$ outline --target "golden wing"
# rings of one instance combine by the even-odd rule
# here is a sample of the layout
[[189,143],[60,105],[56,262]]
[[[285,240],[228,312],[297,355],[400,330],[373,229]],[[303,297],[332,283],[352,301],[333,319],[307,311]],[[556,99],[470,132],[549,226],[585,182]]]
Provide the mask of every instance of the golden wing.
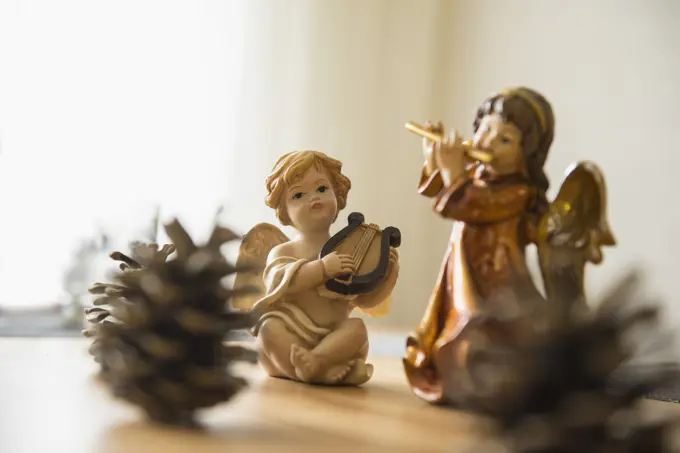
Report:
[[[388,283],[391,287],[390,291],[387,294],[378,304],[370,308],[366,307],[354,306],[353,308],[365,315],[374,318],[383,317],[389,314],[391,307],[393,290],[397,280],[399,271],[398,264],[398,254],[397,249],[393,248],[392,247],[391,252],[396,258],[393,265],[392,261],[388,267],[388,271],[384,281]],[[383,283],[374,291],[379,292],[383,292]]]
[[258,291],[248,291],[233,298],[233,307],[238,310],[250,310],[255,303],[265,294],[265,288],[262,273],[266,265],[267,257],[272,249],[278,245],[289,241],[288,237],[277,227],[268,223],[260,223],[253,227],[242,239],[236,264],[237,268],[253,269],[249,271],[239,271],[236,275],[234,286],[235,290],[246,288],[256,288]]
[[601,247],[617,245],[609,226],[607,216],[607,198],[606,187],[603,175],[599,168],[592,162],[578,162],[567,170],[565,179],[549,210],[542,218],[538,228],[537,246],[541,271],[548,300],[555,304],[557,308],[570,311],[575,307],[583,309],[587,307],[584,291],[584,271],[586,263],[600,264],[603,258]]
[[392,299],[391,295],[383,299],[376,307],[368,308],[354,307],[363,314],[373,318],[383,317],[389,314],[391,307]]

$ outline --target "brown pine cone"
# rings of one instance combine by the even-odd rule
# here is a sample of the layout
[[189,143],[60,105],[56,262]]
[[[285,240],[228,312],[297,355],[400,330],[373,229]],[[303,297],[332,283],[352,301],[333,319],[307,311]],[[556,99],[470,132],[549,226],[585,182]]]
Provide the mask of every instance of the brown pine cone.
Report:
[[[121,254],[112,254],[112,258],[122,261],[121,272],[115,277],[115,284],[95,284],[90,292],[103,295],[95,301],[95,308],[88,310],[94,324],[88,332],[95,340],[92,353],[102,366],[100,376],[116,396],[141,407],[150,419],[163,423],[195,426],[194,411],[228,401],[247,384],[245,380],[232,374],[230,366],[239,361],[255,362],[256,354],[245,347],[224,344],[235,330],[251,328],[253,321],[248,314],[232,311],[228,304],[235,291],[222,285],[222,279],[240,270],[225,260],[220,250],[221,244],[239,238],[227,228],[215,227],[207,244],[197,247],[179,222],[175,221],[164,227],[173,244],[158,250],[156,245],[144,246],[133,252],[134,259]],[[177,256],[167,261],[167,255],[176,250]],[[108,304],[108,309],[98,308]]]

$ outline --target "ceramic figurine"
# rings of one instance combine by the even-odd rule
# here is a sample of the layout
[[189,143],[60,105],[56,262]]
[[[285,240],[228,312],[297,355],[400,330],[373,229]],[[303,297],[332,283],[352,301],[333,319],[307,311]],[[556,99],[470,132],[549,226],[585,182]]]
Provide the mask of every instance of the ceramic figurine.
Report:
[[262,272],[238,273],[235,288],[251,286],[260,288],[261,294],[235,298],[234,305],[236,309],[250,310],[259,321],[252,332],[256,339],[260,362],[270,376],[310,383],[333,385],[361,385],[371,378],[374,367],[366,362],[369,344],[365,324],[360,318],[349,317],[354,309],[372,316],[383,316],[389,311],[392,290],[396,284],[399,266],[396,248],[400,242],[399,231],[391,226],[382,230],[374,224],[364,224],[363,214],[350,213],[347,226],[331,238],[329,230],[346,204],[351,182],[341,171],[342,163],[318,151],[296,151],[284,155],[278,160],[266,182],[267,191],[266,204],[273,209],[282,225],[291,226],[298,232],[292,241],[278,227],[266,223],[258,224],[247,233],[242,241],[237,265],[258,267]]
[[[409,384],[416,394],[429,402],[464,405],[482,389],[469,368],[492,345],[511,345],[522,343],[559,322],[565,312],[584,311],[587,306],[583,292],[584,267],[587,262],[601,263],[602,247],[616,244],[607,222],[605,181],[598,167],[590,162],[580,162],[570,168],[555,200],[551,202],[545,197],[549,184],[543,168],[554,136],[554,118],[551,106],[542,95],[531,89],[520,87],[503,91],[488,98],[481,104],[474,119],[472,140],[464,142],[455,130],[445,134],[442,126],[407,124],[407,128],[423,137],[424,163],[418,192],[434,200],[434,213],[453,223],[452,233],[436,284],[421,322],[413,334],[408,337],[404,365]],[[547,302],[533,283],[525,258],[525,249],[530,243],[537,246]]]

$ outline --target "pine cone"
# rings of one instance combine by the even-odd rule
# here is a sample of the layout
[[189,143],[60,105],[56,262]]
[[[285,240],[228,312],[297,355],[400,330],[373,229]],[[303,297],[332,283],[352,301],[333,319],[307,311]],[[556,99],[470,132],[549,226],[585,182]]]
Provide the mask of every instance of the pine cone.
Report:
[[[85,308],[86,320],[94,325],[82,332],[87,337],[95,337],[88,351],[97,363],[104,367],[101,358],[101,341],[97,334],[99,324],[113,322],[121,322],[116,317],[116,309],[126,303],[118,294],[119,285],[113,284],[95,283],[88,291],[92,294],[101,296],[94,300],[93,307]],[[169,244],[164,245],[160,250],[157,243],[148,244],[140,242],[134,242],[130,244],[131,252],[129,256],[117,251],[111,253],[109,257],[120,263],[119,268],[121,272],[136,272],[147,267],[153,262],[165,262],[170,254],[174,253],[175,247]]]
[[515,380],[513,403],[494,406],[495,410],[488,413],[498,421],[504,436],[510,440],[512,452],[521,453],[670,453],[667,443],[672,426],[665,421],[644,425],[638,403],[646,395],[680,376],[678,365],[672,361],[643,364],[636,364],[637,360],[649,358],[635,352],[624,340],[633,328],[647,323],[642,339],[635,342],[652,351],[670,351],[669,337],[661,334],[655,322],[657,311],[651,306],[632,306],[638,302],[634,293],[639,281],[635,274],[624,280],[612,294],[604,299],[592,317],[568,320],[564,328],[554,330],[536,343],[517,350],[488,353],[485,372],[494,375],[509,371]]
[[250,328],[254,322],[248,314],[232,311],[227,303],[236,292],[221,285],[222,279],[240,270],[229,264],[220,252],[220,245],[239,237],[228,229],[215,227],[206,245],[198,248],[178,221],[164,226],[177,252],[176,258],[165,261],[171,248],[165,247],[156,253],[146,255],[146,259],[139,258],[144,264],[119,254],[114,257],[123,261],[123,272],[116,276],[116,284],[94,285],[92,292],[105,295],[98,300],[111,306],[105,317],[91,329],[97,341],[96,354],[102,364],[101,377],[116,396],[141,407],[152,421],[195,427],[194,415],[196,410],[228,401],[247,384],[245,380],[231,374],[230,365],[238,361],[256,361],[256,353],[244,347],[224,344],[233,330]]

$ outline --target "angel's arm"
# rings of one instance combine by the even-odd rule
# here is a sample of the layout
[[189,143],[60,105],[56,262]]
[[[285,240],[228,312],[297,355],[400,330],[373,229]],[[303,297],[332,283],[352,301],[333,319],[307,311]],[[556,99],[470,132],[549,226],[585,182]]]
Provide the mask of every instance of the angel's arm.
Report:
[[[287,294],[294,294],[306,291],[318,287],[327,280],[323,263],[320,259],[303,263],[291,278],[290,282],[287,289]],[[286,244],[273,248],[267,259],[267,263],[273,263],[282,258],[288,257]],[[285,269],[271,269],[270,272],[283,272]],[[284,264],[281,266],[287,266],[295,263]]]
[[460,178],[448,187],[441,190],[435,197],[434,210],[445,218],[473,223],[497,222],[514,216],[525,210],[530,197],[530,190],[527,184],[520,182],[493,183],[489,184],[483,183],[464,176]]

